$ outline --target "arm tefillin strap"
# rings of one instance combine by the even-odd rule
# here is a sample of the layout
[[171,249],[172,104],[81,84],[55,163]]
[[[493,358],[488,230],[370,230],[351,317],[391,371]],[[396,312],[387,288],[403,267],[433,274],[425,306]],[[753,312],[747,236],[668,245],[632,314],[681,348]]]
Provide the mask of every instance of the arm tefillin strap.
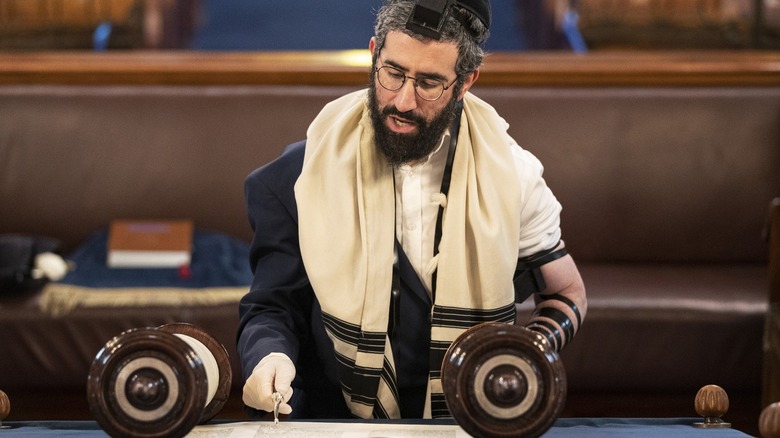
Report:
[[568,254],[566,248],[562,248],[558,250],[550,250],[535,254],[529,257],[519,258],[517,264],[513,279],[515,291],[515,303],[521,303],[534,293],[546,290],[546,283],[543,275],[541,271],[541,266],[558,259]]
[[555,326],[555,325],[547,321],[542,320],[538,321],[535,321],[525,327],[530,330],[538,333],[545,337],[552,347],[558,352],[562,351],[563,341],[560,331]]
[[[566,343],[570,342],[576,333],[576,329],[571,319],[566,313],[554,307],[546,306],[541,307],[537,307],[533,314],[534,320],[526,327],[531,330],[536,331],[544,335],[557,351],[561,351],[564,345],[564,340],[561,335],[561,331],[565,336]],[[559,294],[541,295],[539,297],[543,302],[555,300],[563,303],[574,313],[577,323],[577,327],[581,326],[582,320],[581,314],[576,304],[567,297]]]
[[[560,294],[536,294],[540,302],[533,313],[533,319],[526,327],[545,336],[556,351],[561,351],[566,343],[570,341],[574,336],[576,329],[572,321],[566,313],[555,307],[544,305],[544,302],[555,300],[561,302],[571,309],[577,321],[577,328],[581,323],[581,315],[577,306],[571,299]],[[565,248],[549,250],[524,258],[519,258],[514,278],[515,293],[517,303],[523,302],[532,294],[545,291],[547,285],[541,271],[541,267],[568,254]]]
[[574,327],[570,318],[563,312],[558,309],[551,307],[544,307],[533,312],[533,316],[547,318],[552,320],[560,326],[560,331],[552,324],[544,324],[544,321],[534,321],[534,323],[540,324],[539,323],[552,330],[554,335],[558,340],[560,345],[560,332],[563,332],[568,340],[572,339],[574,332]]
[[[567,297],[560,294],[555,294],[551,295],[543,295],[539,298],[544,301],[552,300],[556,300],[564,303],[571,309],[574,314],[577,321],[577,327],[579,327],[582,322],[581,315],[577,306],[572,300]],[[571,324],[570,319],[564,314],[563,316],[565,317],[569,324]],[[546,315],[540,314],[540,316],[548,316]],[[556,319],[555,317],[550,319]]]

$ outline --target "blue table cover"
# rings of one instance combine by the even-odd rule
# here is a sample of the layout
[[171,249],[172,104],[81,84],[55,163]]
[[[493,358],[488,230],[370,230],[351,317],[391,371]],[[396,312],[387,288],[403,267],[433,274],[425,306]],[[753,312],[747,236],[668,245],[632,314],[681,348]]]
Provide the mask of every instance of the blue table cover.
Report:
[[253,276],[249,263],[249,244],[226,234],[196,228],[193,233],[193,249],[189,276],[183,277],[178,268],[111,268],[106,265],[108,234],[107,228],[95,232],[67,258],[75,264],[75,269],[67,274],[59,283],[76,286],[110,290],[112,288],[197,288],[239,286],[245,286],[251,284]]
[[[751,436],[734,429],[706,429],[696,428],[691,424],[702,420],[694,418],[665,418],[661,419],[639,418],[560,418],[543,436],[544,438],[571,437],[585,438],[589,437],[678,438],[742,438]],[[88,421],[45,421],[31,422],[4,422],[2,426],[11,426],[0,430],[0,438],[35,437],[107,437],[108,435],[100,429],[96,422]],[[451,424],[453,423],[433,422],[430,424]],[[406,422],[403,424],[415,424],[415,422]]]

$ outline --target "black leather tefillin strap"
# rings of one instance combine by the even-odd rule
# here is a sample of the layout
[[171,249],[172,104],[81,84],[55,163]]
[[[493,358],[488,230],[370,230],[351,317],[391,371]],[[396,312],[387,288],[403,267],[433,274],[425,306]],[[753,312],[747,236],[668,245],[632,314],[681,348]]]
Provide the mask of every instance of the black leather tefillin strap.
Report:
[[[401,289],[399,261],[399,257],[398,253],[401,249],[397,239],[395,239],[394,248],[394,262],[392,270],[392,275],[391,294],[388,327],[388,335],[392,340],[395,333],[395,331],[400,324],[400,297]],[[394,351],[395,357],[398,357],[395,350]]]
[[546,288],[546,283],[543,275],[541,271],[541,266],[563,257],[568,254],[566,248],[562,248],[557,250],[552,249],[524,258],[518,258],[517,264],[513,280],[515,289],[515,303],[522,303],[535,292],[543,292]]
[[[582,322],[582,318],[578,308],[576,304],[572,300],[565,296],[560,294],[553,294],[551,295],[540,295],[539,297],[542,301],[555,300],[561,301],[565,304],[571,309],[575,316],[577,323],[578,328]],[[547,316],[540,313],[539,316]],[[556,318],[550,318],[555,319]]]
[[[559,352],[563,346],[563,340],[561,336],[561,331],[565,334],[567,342],[574,337],[574,329],[572,321],[564,312],[552,307],[544,307],[534,311],[533,315],[548,318],[556,322],[560,328],[560,331],[554,324],[544,320],[537,320],[529,324],[528,328],[534,331],[534,326],[542,326],[549,330],[556,342],[556,348]],[[544,335],[549,337],[548,333],[542,330],[536,330]]]
[[[560,352],[563,347],[563,340],[561,335],[561,331],[565,334],[567,343],[574,337],[575,329],[571,319],[562,311],[553,307],[542,307],[536,309],[532,315],[536,317],[543,317],[553,321],[558,324],[559,328],[549,321],[545,320],[536,320],[530,323],[527,328],[537,332],[546,337],[551,344]],[[562,302],[572,309],[577,321],[578,328],[582,322],[580,313],[575,303],[565,296],[557,294],[551,295],[540,295],[540,299],[545,301],[552,300],[557,300]]]
[[[454,156],[457,144],[460,125],[461,114],[463,109],[463,101],[459,100],[456,104],[454,119],[450,128],[450,141],[449,148],[441,185],[440,193],[447,198],[450,186]],[[435,257],[439,252],[439,246],[442,236],[442,225],[444,210],[444,206],[440,205],[438,211],[434,237],[433,256]],[[437,270],[432,273],[432,302],[435,302],[437,279]]]
[[[546,290],[546,282],[540,268],[546,264],[563,257],[568,254],[566,248],[555,250],[554,248],[525,258],[519,258],[514,276],[515,296],[517,304],[523,302],[532,294]],[[544,306],[535,310],[532,316],[543,317],[555,322],[559,327],[547,320],[535,320],[526,327],[540,333],[547,338],[558,352],[563,348],[563,340],[561,334],[561,330],[565,333],[567,342],[574,336],[575,329],[571,320],[565,313],[553,307]],[[575,315],[579,326],[581,322],[581,315],[575,303],[565,296],[558,294],[552,294],[548,295],[538,294],[538,298],[543,301],[552,300],[558,300],[570,307]]]
[[[461,115],[463,108],[463,101],[460,100],[456,102],[455,115],[450,128],[450,139],[448,153],[445,165],[440,192],[447,197],[451,180],[454,155],[458,139]],[[397,251],[401,250],[400,246],[396,240],[396,251],[393,272],[391,292],[390,315],[388,333],[392,335],[395,329],[400,323],[399,302],[400,298],[400,272],[398,264],[398,256]],[[444,211],[444,207],[440,206],[438,210],[434,239],[433,256],[438,255],[438,249],[442,235],[442,223]],[[432,273],[432,302],[435,302],[437,270]]]

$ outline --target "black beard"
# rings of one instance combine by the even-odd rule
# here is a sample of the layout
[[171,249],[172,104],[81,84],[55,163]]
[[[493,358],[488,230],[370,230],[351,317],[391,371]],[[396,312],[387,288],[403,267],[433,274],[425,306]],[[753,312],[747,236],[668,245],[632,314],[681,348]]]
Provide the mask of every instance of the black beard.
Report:
[[[453,93],[453,97],[434,119],[429,122],[412,112],[401,112],[393,105],[389,105],[383,109],[379,108],[376,95],[376,81],[372,81],[369,91],[369,104],[376,145],[391,165],[396,166],[422,159],[430,154],[440,142],[443,134],[455,117],[456,100],[457,90]],[[417,124],[418,129],[416,134],[399,134],[391,131],[385,124],[386,117],[392,114],[400,116]]]

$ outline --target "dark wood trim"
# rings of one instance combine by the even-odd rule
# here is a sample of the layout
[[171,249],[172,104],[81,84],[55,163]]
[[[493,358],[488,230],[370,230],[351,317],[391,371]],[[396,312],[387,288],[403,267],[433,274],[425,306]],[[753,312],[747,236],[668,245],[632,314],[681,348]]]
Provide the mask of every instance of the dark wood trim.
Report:
[[[115,85],[308,85],[361,86],[367,82],[367,71],[370,61],[367,50],[353,51],[283,52],[245,52],[137,51],[96,53],[90,52],[0,52],[0,85],[21,84]],[[479,79],[479,86],[538,87],[612,87],[639,86],[643,87],[766,86],[780,86],[780,52],[741,51],[633,52],[613,52],[605,51],[581,55],[559,52],[492,53],[487,57]]]

